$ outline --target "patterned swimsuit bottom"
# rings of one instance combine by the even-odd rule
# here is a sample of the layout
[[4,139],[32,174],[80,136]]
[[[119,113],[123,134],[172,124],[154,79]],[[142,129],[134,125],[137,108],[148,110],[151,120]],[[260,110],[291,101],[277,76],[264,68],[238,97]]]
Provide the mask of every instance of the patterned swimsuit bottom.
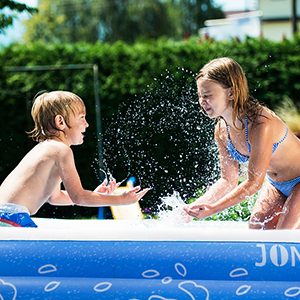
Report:
[[30,214],[28,210],[25,206],[14,204],[1,204],[0,202],[0,227],[37,227],[37,226],[32,220],[30,216]]

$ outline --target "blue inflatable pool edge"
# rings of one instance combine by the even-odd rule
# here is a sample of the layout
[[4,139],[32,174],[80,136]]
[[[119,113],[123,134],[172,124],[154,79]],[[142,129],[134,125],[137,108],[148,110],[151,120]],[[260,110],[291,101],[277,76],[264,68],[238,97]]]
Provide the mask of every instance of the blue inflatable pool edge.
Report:
[[246,223],[222,222],[193,222],[185,226],[150,220],[137,221],[101,220],[53,220],[35,218],[39,228],[0,228],[0,254],[1,258],[0,279],[0,299],[6,300],[25,299],[81,299],[138,300],[166,299],[170,300],[213,299],[300,299],[300,247],[298,230],[272,231],[261,231],[249,230]]

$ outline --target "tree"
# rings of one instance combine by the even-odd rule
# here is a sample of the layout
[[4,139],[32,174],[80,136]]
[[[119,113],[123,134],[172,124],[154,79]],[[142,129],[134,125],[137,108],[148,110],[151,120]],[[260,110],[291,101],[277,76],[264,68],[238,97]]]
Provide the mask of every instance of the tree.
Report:
[[[26,41],[43,41],[48,43],[51,42],[63,42],[71,43],[72,32],[72,22],[66,18],[68,17],[64,12],[63,8],[68,6],[68,1],[64,1],[54,0],[55,1],[47,0],[40,0],[38,5],[39,13],[32,17],[31,19],[24,21],[25,26],[27,27],[27,31],[25,32],[24,39]],[[78,14],[74,12],[74,18],[78,18]]]
[[95,43],[99,38],[99,24],[100,22],[98,14],[103,9],[102,5],[104,1],[82,0],[40,0],[38,7],[39,13],[23,23],[27,28],[24,37],[24,41],[35,41],[40,40],[46,42],[64,42],[69,43],[82,42]]
[[129,42],[135,41],[138,37],[143,36],[149,38],[156,38],[171,32],[172,25],[168,20],[166,6],[158,0],[146,0],[142,1],[132,0],[101,0],[99,1],[87,0],[78,1],[74,0],[41,0],[39,3],[39,14],[35,15],[29,20],[24,22],[27,28],[24,39],[30,41],[43,40],[47,42],[54,42],[58,41],[71,43],[80,42],[94,43],[99,40],[107,42],[114,42],[118,40],[123,40]]
[[212,19],[217,19],[224,18],[224,14],[220,7],[215,7],[213,1],[209,0],[171,0],[176,10],[181,11],[180,21],[181,19],[181,27],[184,32],[188,32],[189,34],[193,35],[198,33],[199,28],[203,28],[205,20]]
[[26,22],[27,30],[24,37],[25,41],[31,41],[42,40],[46,42],[65,42],[69,43],[82,42],[94,43],[99,40],[112,43],[119,40],[132,43],[141,38],[152,39],[156,39],[163,36],[170,38],[182,39],[184,32],[187,31],[192,34],[196,34],[199,28],[204,26],[204,21],[209,18],[222,18],[224,13],[218,8],[214,7],[213,3],[209,0],[100,0],[40,0],[39,5],[39,13]]
[[[24,4],[16,2],[12,0],[1,0],[0,3],[0,10],[2,10],[6,8],[10,9],[11,13],[14,12],[21,12],[26,11],[32,14],[37,12],[37,9],[35,8],[30,7]],[[13,24],[13,21],[16,16],[15,14],[7,14],[2,12],[1,14],[0,12],[0,33],[4,33],[5,32],[5,28]]]
[[106,9],[100,12],[101,28],[104,28],[103,36],[105,41],[114,42],[118,40],[123,40],[127,42],[133,42],[139,38],[157,39],[162,36],[172,36],[174,29],[174,25],[168,14],[167,7],[164,2],[157,0],[146,0],[142,1],[136,0],[123,0],[120,6],[121,1],[115,0],[104,0],[106,3]]

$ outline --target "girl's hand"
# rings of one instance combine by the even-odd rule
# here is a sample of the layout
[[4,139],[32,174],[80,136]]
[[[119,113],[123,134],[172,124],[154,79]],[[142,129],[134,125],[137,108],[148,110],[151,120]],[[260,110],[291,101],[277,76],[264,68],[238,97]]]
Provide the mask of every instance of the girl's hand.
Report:
[[[138,202],[148,191],[149,190],[148,188],[141,191],[140,191],[141,187],[139,186],[138,186],[134,188],[124,192],[122,195],[123,199],[124,199],[121,204],[130,204]],[[138,192],[139,190],[140,192]]]
[[108,194],[106,195],[113,193],[114,190],[118,187],[119,187],[120,183],[116,183],[116,181],[114,180],[109,182],[109,185],[107,185],[108,181],[106,178],[94,191],[95,192],[103,194]]
[[184,211],[190,216],[194,218],[201,219],[208,217],[213,214],[214,214],[213,210],[213,206],[209,204],[205,204],[201,203],[203,204],[198,204],[194,205],[192,204],[188,206],[183,207]]
[[194,218],[186,212],[185,207],[183,207],[183,210],[181,212],[181,220],[186,223],[187,223],[191,222]]

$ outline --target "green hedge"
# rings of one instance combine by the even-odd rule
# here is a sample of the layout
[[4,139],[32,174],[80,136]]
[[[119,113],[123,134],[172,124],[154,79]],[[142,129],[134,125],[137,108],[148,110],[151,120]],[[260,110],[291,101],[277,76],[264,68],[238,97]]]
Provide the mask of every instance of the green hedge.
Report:
[[[168,40],[130,45],[120,42],[111,45],[98,43],[94,45],[84,44],[72,45],[35,43],[26,45],[14,44],[1,50],[0,89],[1,115],[0,154],[0,181],[4,180],[7,175],[34,144],[27,137],[25,132],[33,128],[30,113],[31,101],[36,93],[41,90],[70,90],[82,97],[87,107],[87,118],[90,124],[85,142],[81,147],[74,147],[77,168],[85,188],[93,189],[101,179],[97,150],[98,137],[96,133],[93,76],[92,69],[78,70],[22,72],[9,72],[3,67],[49,65],[84,64],[97,64],[99,68],[99,92],[101,100],[102,126],[103,130],[104,170],[109,171],[119,180],[135,175],[141,185],[154,187],[141,204],[143,208],[149,207],[155,210],[161,196],[170,194],[176,189],[186,201],[196,195],[198,187],[211,184],[218,175],[217,155],[212,137],[213,123],[201,114],[197,100],[194,75],[205,63],[216,57],[229,56],[238,61],[244,69],[248,78],[251,93],[260,101],[272,108],[279,104],[285,94],[296,102],[300,97],[299,85],[300,39],[277,43],[266,40],[248,39],[242,43],[236,41],[224,42],[199,41],[195,38],[185,43]],[[39,214],[70,217],[77,214],[90,216],[97,213],[97,209],[69,208],[49,208],[46,204]]]

